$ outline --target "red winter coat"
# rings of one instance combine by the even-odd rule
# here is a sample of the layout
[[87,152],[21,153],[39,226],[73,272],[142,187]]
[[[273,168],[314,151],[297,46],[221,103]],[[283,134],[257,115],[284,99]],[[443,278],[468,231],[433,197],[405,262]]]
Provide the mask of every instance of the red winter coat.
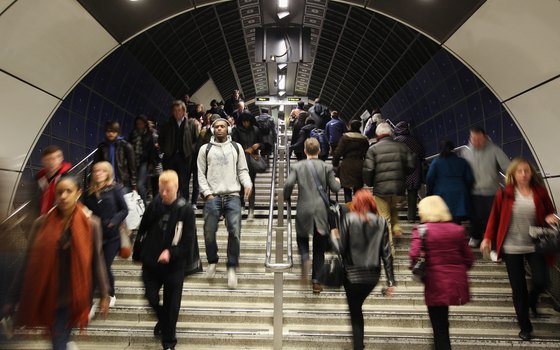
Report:
[[41,192],[40,199],[40,215],[46,214],[54,205],[56,195],[55,190],[56,185],[61,175],[65,173],[71,169],[71,164],[66,162],[61,163],[61,167],[53,178],[49,180],[46,174],[46,169],[41,170],[37,173],[36,178]]
[[[474,258],[471,250],[468,246],[464,228],[452,222],[437,222],[435,223],[427,223],[427,228],[425,236],[426,253],[425,300],[427,306],[463,305],[470,301],[469,285],[467,271],[473,266]],[[409,255],[413,265],[420,255],[421,243],[417,227],[414,227]]]
[[[501,257],[501,249],[507,233],[511,217],[513,204],[515,200],[515,187],[512,185],[507,185],[504,190],[499,189],[496,193],[491,213],[488,221],[484,238],[496,242],[496,251],[499,257]],[[536,211],[535,224],[538,226],[547,226],[545,219],[547,215],[554,213],[555,211],[554,207],[546,189],[541,186],[532,186],[533,195]]]

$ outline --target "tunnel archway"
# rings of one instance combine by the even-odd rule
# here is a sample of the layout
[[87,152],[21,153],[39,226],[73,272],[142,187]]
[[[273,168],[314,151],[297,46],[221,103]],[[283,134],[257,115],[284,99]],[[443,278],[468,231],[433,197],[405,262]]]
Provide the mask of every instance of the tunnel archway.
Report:
[[[221,1],[174,1],[170,7],[152,12],[141,20],[131,22],[138,28],[120,32],[120,36],[88,8],[87,1],[54,0],[48,3],[18,0],[0,3],[0,42],[4,48],[0,56],[0,108],[3,120],[10,125],[0,133],[4,144],[0,157],[0,173],[3,179],[0,213],[5,214],[10,210],[19,179],[41,132],[69,92],[86,74],[109,54],[129,39],[161,22],[193,9],[216,4]],[[553,194],[558,198],[560,187],[560,169],[554,153],[553,139],[560,122],[557,112],[560,103],[556,97],[560,89],[560,64],[557,59],[560,54],[556,39],[560,33],[560,26],[556,20],[560,12],[558,2],[552,0],[539,2],[538,6],[519,0],[476,1],[472,7],[447,24],[447,32],[438,32],[415,21],[422,13],[402,6],[402,2],[392,2],[394,6],[404,8],[403,12],[392,12],[388,1],[367,1],[353,0],[344,2],[386,15],[418,30],[431,38],[462,61],[490,88],[513,117],[535,155]],[[425,9],[425,22],[446,12],[446,1],[435,1],[431,9]],[[104,10],[119,22],[128,8],[115,5]],[[129,17],[136,15],[133,10]]]

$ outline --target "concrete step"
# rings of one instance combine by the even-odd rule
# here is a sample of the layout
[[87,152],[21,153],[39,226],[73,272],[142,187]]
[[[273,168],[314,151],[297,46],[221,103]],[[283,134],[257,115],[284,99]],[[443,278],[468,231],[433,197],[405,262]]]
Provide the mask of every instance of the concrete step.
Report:
[[[194,302],[181,308],[179,321],[184,322],[211,324],[233,323],[262,324],[271,324],[273,309],[271,305],[253,305],[246,307],[238,305],[234,302],[229,306],[216,305],[216,306],[199,305]],[[389,311],[385,305],[373,305],[365,304],[364,309],[364,317],[366,326],[385,327],[395,326],[407,328],[424,327],[431,327],[426,306],[393,305]],[[451,329],[472,327],[475,323],[477,327],[495,329],[510,329],[512,322],[516,322],[514,309],[507,307],[479,307],[469,305],[458,307],[452,307],[450,313]],[[335,324],[344,325],[348,324],[349,314],[345,304],[334,304],[317,310],[314,305],[306,305],[302,308],[284,308],[284,324],[289,326],[300,325],[308,325]],[[119,302],[119,306],[113,308],[106,319],[110,321],[156,321],[157,319],[146,302],[139,300],[131,300],[124,303]],[[560,319],[560,315],[549,308],[539,308],[543,316],[532,319],[536,329],[551,331],[557,330]],[[99,316],[96,321],[105,322]]]

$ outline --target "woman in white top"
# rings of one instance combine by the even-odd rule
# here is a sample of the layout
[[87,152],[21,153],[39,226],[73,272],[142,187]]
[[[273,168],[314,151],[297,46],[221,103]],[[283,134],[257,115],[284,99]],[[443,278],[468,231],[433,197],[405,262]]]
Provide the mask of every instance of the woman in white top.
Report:
[[[529,227],[534,225],[539,226],[544,226],[558,222],[553,204],[541,179],[536,173],[535,169],[526,159],[516,158],[511,162],[506,175],[506,187],[497,191],[483,241],[480,248],[485,255],[489,255],[493,240],[495,240],[497,256],[505,261],[512,292],[514,305],[520,329],[519,337],[523,340],[531,340],[533,328],[529,316],[529,308],[536,315],[538,298],[548,285],[547,257],[535,252],[535,246],[529,234]],[[533,289],[528,293],[524,265],[526,259],[530,263]]]

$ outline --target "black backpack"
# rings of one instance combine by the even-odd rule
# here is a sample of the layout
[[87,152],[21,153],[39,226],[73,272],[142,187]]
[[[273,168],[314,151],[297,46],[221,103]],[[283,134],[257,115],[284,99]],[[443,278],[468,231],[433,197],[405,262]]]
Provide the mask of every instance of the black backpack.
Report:
[[263,136],[265,136],[269,135],[271,131],[275,126],[275,124],[271,116],[267,115],[261,115],[256,118],[257,125],[260,132]]

